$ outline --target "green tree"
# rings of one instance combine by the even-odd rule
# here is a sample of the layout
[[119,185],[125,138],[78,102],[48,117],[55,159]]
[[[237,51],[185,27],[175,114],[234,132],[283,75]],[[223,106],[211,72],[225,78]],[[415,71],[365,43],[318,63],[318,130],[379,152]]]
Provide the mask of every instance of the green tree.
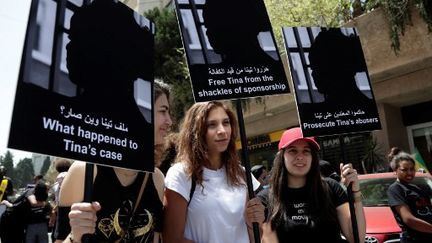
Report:
[[2,155],[2,158],[1,165],[5,167],[6,171],[6,175],[13,179],[12,180],[13,182],[14,177],[14,168],[13,159],[13,155],[8,149],[3,157]]
[[361,161],[364,173],[374,173],[381,170],[385,171],[389,165],[387,164],[385,156],[383,150],[380,145],[379,143],[378,145],[377,139],[372,136],[372,133],[367,140],[366,143],[366,152],[363,157]]
[[27,183],[31,182],[35,174],[34,171],[33,162],[32,164],[32,159],[28,158],[24,158],[18,162],[15,172],[15,178],[14,185],[16,185],[16,188],[25,187]]
[[155,23],[156,27],[155,44],[155,78],[158,78],[171,85],[174,98],[172,101],[172,115],[175,121],[183,117],[185,111],[194,103],[185,55],[181,40],[179,28],[177,21],[175,10],[166,8],[161,10],[156,8],[146,12],[144,15]]
[[295,0],[265,0],[267,11],[271,21],[278,45],[282,51],[285,48],[281,48],[283,43],[282,38],[281,27],[300,26],[312,26],[333,27],[337,27],[351,18],[351,13],[350,9],[351,5],[350,0],[305,0],[301,1]]
[[51,163],[51,164],[47,172],[44,176],[44,179],[51,184],[53,184],[54,183],[57,176],[59,174],[55,168],[55,163]]
[[44,160],[42,167],[40,171],[40,174],[45,175],[50,167],[51,163],[51,161],[49,156],[46,156],[46,158]]

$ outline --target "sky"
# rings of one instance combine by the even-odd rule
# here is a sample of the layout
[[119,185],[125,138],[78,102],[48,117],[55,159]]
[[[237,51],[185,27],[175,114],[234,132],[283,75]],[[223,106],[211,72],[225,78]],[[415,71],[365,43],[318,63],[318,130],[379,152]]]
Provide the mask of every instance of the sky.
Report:
[[[0,115],[0,155],[3,155],[8,150],[7,143],[15,93],[17,82],[26,28],[31,0],[0,0]],[[21,159],[27,157],[31,157],[31,153],[10,149],[10,150],[14,156],[14,162],[16,163]]]

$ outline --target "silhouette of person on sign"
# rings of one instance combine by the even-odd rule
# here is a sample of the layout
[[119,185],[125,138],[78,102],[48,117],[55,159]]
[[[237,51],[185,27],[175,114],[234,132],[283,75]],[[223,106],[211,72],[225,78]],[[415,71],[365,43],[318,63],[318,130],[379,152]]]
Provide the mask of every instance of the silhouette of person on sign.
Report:
[[134,16],[133,12],[121,3],[117,3],[112,0],[95,0],[90,6],[84,7],[72,16],[69,36],[70,40],[66,47],[67,51],[67,66],[70,78],[80,89],[78,96],[82,102],[89,101],[91,106],[111,106],[122,107],[116,111],[121,111],[126,107],[138,108],[134,99],[134,82],[138,79],[149,81],[153,80],[153,52],[152,48],[153,38],[147,26],[140,26]]
[[312,76],[319,93],[324,96],[324,103],[329,106],[338,106],[355,107],[361,104],[372,104],[372,100],[362,93],[356,83],[355,76],[357,72],[363,72],[367,69],[362,50],[359,38],[358,36],[346,36],[339,29],[333,28],[332,29],[324,30],[320,32],[312,44],[309,56],[310,65],[312,70]]
[[207,29],[206,33],[210,44],[215,52],[221,55],[222,63],[229,64],[274,64],[275,60],[264,51],[260,45],[257,35],[261,32],[271,31],[271,27],[265,8],[263,1],[258,1],[238,0],[234,1],[228,0],[207,0],[203,8],[203,14],[204,24]]
[[[71,18],[69,37],[70,41],[67,45],[67,64],[70,80],[79,87],[78,95],[74,98],[78,106],[86,114],[91,114],[95,120],[86,128],[104,135],[109,135],[121,138],[128,137],[129,141],[134,140],[139,146],[133,149],[144,151],[149,155],[153,154],[153,131],[150,118],[146,120],[135,99],[134,92],[135,81],[148,82],[153,81],[153,36],[148,26],[144,24],[144,19],[122,3],[112,0],[95,0],[89,5],[78,9]],[[151,99],[151,88],[148,84],[148,89],[144,89],[144,95]],[[142,154],[136,158],[136,162],[146,155]],[[117,132],[114,128],[116,123],[119,128]],[[126,148],[131,149],[130,144],[127,144]],[[153,169],[153,162],[148,165]],[[101,126],[104,120],[107,125]],[[112,126],[107,121],[112,121]]]

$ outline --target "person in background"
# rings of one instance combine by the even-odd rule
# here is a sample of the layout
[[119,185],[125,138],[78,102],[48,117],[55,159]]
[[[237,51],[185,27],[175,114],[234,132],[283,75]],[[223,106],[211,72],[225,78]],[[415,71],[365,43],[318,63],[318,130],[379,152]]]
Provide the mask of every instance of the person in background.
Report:
[[26,196],[21,196],[12,203],[4,199],[0,204],[8,207],[2,216],[0,230],[0,238],[2,243],[20,243],[24,242],[25,238],[25,230],[28,220],[31,206],[29,201]]
[[17,202],[25,200],[29,200],[29,201],[31,205],[35,205],[37,203],[34,197],[30,197],[32,194],[33,196],[35,186],[41,181],[44,181],[44,176],[40,174],[39,174],[35,176],[34,175],[32,183],[27,184],[24,192],[20,196],[15,199],[15,202]]
[[327,177],[333,179],[338,182],[340,182],[341,179],[339,174],[338,174],[334,168],[329,162],[324,160],[320,160],[319,163],[320,172],[323,177]]
[[175,158],[177,154],[178,134],[179,133],[171,133],[166,137],[165,150],[162,156],[161,163],[160,162],[159,168],[165,176],[170,167],[172,166],[175,160]]
[[420,173],[426,173],[426,170],[423,168],[419,168],[418,171]]
[[394,155],[395,157],[398,153],[403,152],[401,151],[403,150],[398,147],[392,147],[389,151],[388,155],[387,153],[387,158],[388,164],[386,172],[392,172],[394,171],[391,165]]
[[[158,168],[152,173],[100,166],[95,166],[94,186],[92,203],[81,203],[83,196],[85,163],[79,162],[74,162],[69,171],[61,187],[60,198],[59,237],[67,242],[80,242],[83,234],[92,234],[92,242],[159,242],[162,228],[162,221],[164,176]],[[155,94],[154,117],[155,150],[162,144],[171,124],[169,97],[170,95],[169,86],[155,80],[154,89]],[[71,205],[70,213],[67,207]],[[71,230],[67,227],[70,222]],[[61,213],[63,209],[67,213]],[[154,161],[155,165],[160,162]],[[140,199],[140,190],[142,195]]]
[[56,158],[58,159],[54,160],[55,168],[58,173],[54,184],[51,189],[52,189],[54,197],[54,206],[51,215],[49,223],[49,226],[53,228],[53,231],[51,236],[52,238],[52,243],[53,241],[54,243],[58,233],[57,231],[57,227],[56,222],[57,221],[59,198],[60,190],[63,180],[65,177],[72,163],[72,161],[68,159],[62,158]]
[[26,189],[25,194],[26,192],[27,196],[31,194],[32,192],[33,194],[33,190],[38,182],[44,180],[44,176],[42,174],[38,174],[33,177],[33,179],[32,183],[30,183],[26,185]]
[[397,176],[396,180],[388,189],[387,194],[390,206],[395,218],[402,230],[401,238],[400,239],[402,243],[428,243],[432,242],[432,217],[431,192],[426,192],[414,184],[412,183],[415,177],[415,161],[412,156],[402,151],[401,151],[392,157],[391,165]]
[[[389,151],[389,153],[387,155],[388,161],[390,165],[390,169],[391,167],[391,162],[392,162],[394,157],[401,152],[403,151],[398,147],[392,147]],[[394,170],[390,171],[393,172],[393,171]]]
[[0,166],[0,202],[3,200],[8,200],[10,196],[14,195],[13,194],[13,184],[10,178],[6,176],[6,169],[4,166]]
[[58,172],[54,185],[53,184],[52,189],[54,192],[56,205],[58,204],[59,198],[60,189],[62,184],[63,180],[67,174],[67,172],[72,164],[73,163],[71,160],[63,158],[57,158],[54,162],[56,171]]
[[48,242],[48,221],[51,210],[51,206],[48,202],[48,187],[43,180],[39,180],[32,189],[27,189],[32,193],[24,193],[12,203],[4,200],[0,203],[9,207],[2,219],[2,224],[0,228],[1,243],[13,243],[32,242],[37,239],[43,239],[35,242]]
[[[4,166],[0,166],[0,223],[4,213],[6,213],[7,209],[7,204],[10,204],[10,198],[13,194],[13,186],[11,178],[7,177],[6,174],[6,169]],[[7,243],[4,238],[8,236],[3,236],[6,234],[4,229],[0,229],[0,238],[4,239],[3,240],[3,243]],[[5,227],[3,226],[3,228],[7,228]]]
[[251,172],[256,179],[260,182],[260,187],[256,190],[255,191],[256,194],[260,192],[268,183],[268,182],[267,178],[268,174],[266,167],[263,165],[256,165],[251,168]]
[[35,185],[33,194],[28,197],[33,199],[30,201],[36,201],[36,203],[30,207],[30,211],[28,216],[27,223],[25,241],[27,243],[48,243],[48,222],[52,212],[52,207],[48,201],[48,188],[44,181],[40,181]]
[[[264,208],[258,198],[248,199],[245,172],[240,163],[237,154],[235,143],[238,130],[237,123],[234,113],[225,105],[219,101],[195,103],[187,112],[180,128],[177,161],[168,171],[165,181],[164,218],[163,238],[165,243],[207,242],[212,243],[239,243],[254,242],[252,231],[252,222],[262,223],[264,219]],[[259,184],[252,176],[254,189],[258,188]]]
[[[300,128],[296,127],[285,131],[282,136],[278,146],[279,150],[274,161],[270,181],[270,188],[263,191],[258,195],[267,206],[269,211],[266,223],[263,224],[262,243],[293,242],[327,242],[335,243],[342,242],[341,233],[350,243],[354,242],[354,238],[347,194],[339,183],[331,179],[322,178],[319,169],[318,144],[313,137],[304,137]],[[354,205],[358,228],[359,239],[365,239],[366,225],[357,173],[351,164],[341,164],[341,183],[347,185],[351,184],[354,195]]]

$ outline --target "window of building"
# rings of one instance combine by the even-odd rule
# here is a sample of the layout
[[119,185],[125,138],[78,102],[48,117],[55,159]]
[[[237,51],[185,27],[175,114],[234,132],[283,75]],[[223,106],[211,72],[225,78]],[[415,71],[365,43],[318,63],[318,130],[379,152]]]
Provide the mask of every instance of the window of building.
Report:
[[430,171],[432,171],[432,122],[428,122],[426,123],[418,124],[407,127],[408,136],[411,154],[412,153],[414,154],[417,161],[424,164],[428,169]]

